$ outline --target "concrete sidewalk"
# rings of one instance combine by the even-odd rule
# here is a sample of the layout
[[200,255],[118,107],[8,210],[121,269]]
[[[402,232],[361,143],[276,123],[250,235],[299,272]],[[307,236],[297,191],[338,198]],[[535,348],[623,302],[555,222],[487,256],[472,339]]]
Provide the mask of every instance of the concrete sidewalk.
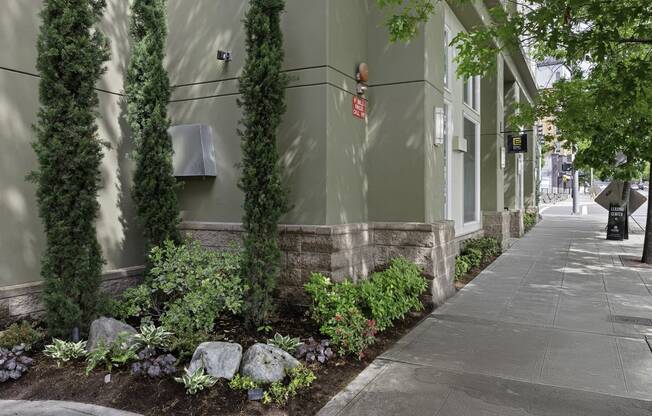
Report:
[[479,416],[544,415],[652,415],[652,353],[645,336],[652,335],[652,269],[625,267],[622,258],[641,255],[642,235],[636,233],[625,243],[605,241],[604,217],[584,217],[549,217],[513,246],[468,286],[436,311],[390,350],[378,359],[320,412],[320,416],[341,415]]

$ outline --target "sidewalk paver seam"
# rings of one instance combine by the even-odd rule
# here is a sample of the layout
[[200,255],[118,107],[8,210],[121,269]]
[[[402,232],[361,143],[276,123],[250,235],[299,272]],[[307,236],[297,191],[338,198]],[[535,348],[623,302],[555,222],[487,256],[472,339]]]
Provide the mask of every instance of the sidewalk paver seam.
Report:
[[620,350],[620,346],[617,337],[615,341],[616,346],[618,359],[619,359],[620,367],[625,385],[625,387],[626,391],[631,392],[631,390],[629,387],[627,379],[624,368],[623,360],[622,355]]

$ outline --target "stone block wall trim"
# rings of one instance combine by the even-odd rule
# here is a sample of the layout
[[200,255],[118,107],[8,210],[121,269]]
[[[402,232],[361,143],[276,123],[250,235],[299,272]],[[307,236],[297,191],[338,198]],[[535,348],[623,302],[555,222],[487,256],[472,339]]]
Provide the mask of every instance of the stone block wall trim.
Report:
[[[354,280],[364,279],[395,256],[403,256],[424,267],[424,272],[432,281],[432,298],[435,303],[441,303],[454,292],[452,281],[454,270],[456,250],[454,227],[452,220],[433,223],[414,223],[380,222],[333,225],[279,225],[279,243],[283,251],[280,294],[284,296],[290,296],[292,302],[300,302],[301,296],[305,297],[302,286],[312,272],[320,272],[338,282],[350,277]],[[231,223],[211,223],[185,222],[180,225],[181,230],[208,247],[218,249],[226,247],[232,242],[241,243],[243,234],[242,225]]]
[[513,238],[521,238],[524,234],[524,220],[523,222],[524,211],[520,210],[510,211],[510,236]]
[[[11,286],[0,289],[0,325],[4,325],[21,319],[30,318],[36,318],[42,315],[44,309],[40,297],[43,290],[43,282],[35,282],[27,284]],[[107,293],[114,294],[119,294],[127,288],[137,284],[141,281],[145,268],[144,266],[134,266],[105,272],[102,276],[101,290]]]
[[498,212],[483,212],[483,228],[486,236],[490,236],[496,238],[502,245],[504,249],[508,247],[508,242],[511,237],[511,215],[509,211],[500,211]]

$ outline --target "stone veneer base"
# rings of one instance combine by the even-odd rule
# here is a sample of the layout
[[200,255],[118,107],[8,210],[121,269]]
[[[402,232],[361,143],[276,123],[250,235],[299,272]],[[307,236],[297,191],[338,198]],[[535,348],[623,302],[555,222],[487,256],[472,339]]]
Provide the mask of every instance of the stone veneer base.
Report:
[[511,217],[510,224],[510,236],[513,238],[519,238],[523,236],[525,232],[524,223],[524,210],[516,210],[510,212]]
[[[41,294],[43,290],[43,282],[36,282],[31,283],[0,288],[0,325],[5,325],[19,320],[28,318],[33,319],[41,317],[44,311],[44,307],[41,300]],[[136,266],[127,268],[115,270],[104,273],[102,277],[101,290],[106,293],[113,294],[119,294],[127,288],[136,285],[141,282],[144,270],[144,266]]]
[[509,211],[500,211],[498,212],[483,212],[483,228],[486,236],[496,238],[501,244],[504,250],[508,246],[511,235],[511,216]]
[[[341,281],[349,277],[355,280],[365,278],[388,263],[393,258],[402,256],[422,266],[425,274],[430,280],[430,301],[439,305],[455,293],[453,282],[457,250],[453,224],[450,220],[433,223],[366,223],[310,226],[302,225],[279,225],[279,240],[282,251],[282,270],[279,284],[280,296],[295,303],[307,303],[303,286],[312,272],[319,272],[330,277],[335,281]],[[216,249],[226,249],[234,244],[241,245],[243,236],[242,224],[236,223],[183,222],[180,229],[205,246]]]

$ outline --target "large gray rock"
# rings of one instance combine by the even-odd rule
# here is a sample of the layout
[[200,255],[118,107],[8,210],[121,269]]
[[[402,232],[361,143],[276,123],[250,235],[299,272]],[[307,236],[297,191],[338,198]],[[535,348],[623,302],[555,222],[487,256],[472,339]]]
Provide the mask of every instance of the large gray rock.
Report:
[[215,377],[231,380],[239,369],[242,357],[242,346],[236,343],[216,342],[206,342],[199,345],[194,353],[189,367],[189,371],[194,372],[203,365],[206,373]]
[[97,348],[102,341],[105,345],[110,344],[117,339],[118,335],[124,332],[131,336],[132,336],[138,332],[131,326],[125,323],[111,318],[101,317],[93,321],[90,328],[89,337],[87,344],[87,350],[90,352]]
[[241,371],[243,375],[251,377],[254,381],[267,384],[281,381],[285,376],[285,371],[294,368],[300,364],[299,361],[286,352],[279,348],[270,345],[258,343],[252,346],[246,351],[242,360]]

